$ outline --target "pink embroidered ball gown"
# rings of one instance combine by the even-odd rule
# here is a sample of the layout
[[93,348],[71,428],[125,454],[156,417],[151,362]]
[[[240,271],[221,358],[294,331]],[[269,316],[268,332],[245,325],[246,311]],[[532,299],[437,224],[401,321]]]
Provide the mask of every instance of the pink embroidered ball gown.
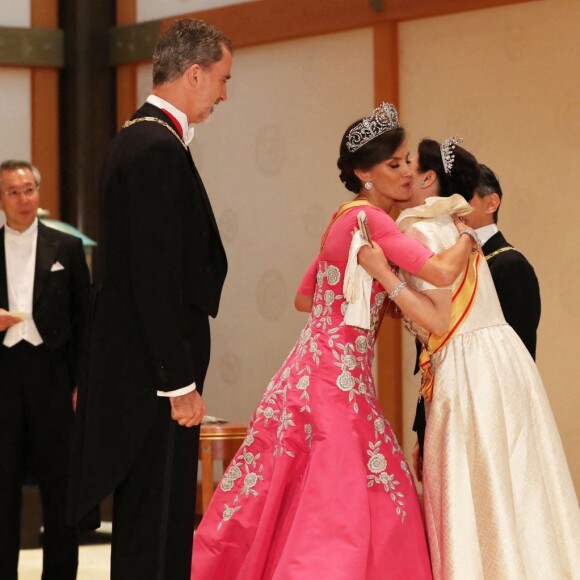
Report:
[[[431,572],[423,524],[413,478],[396,439],[378,404],[372,373],[375,336],[386,298],[383,288],[373,281],[370,330],[344,325],[345,301],[341,291],[352,231],[359,208],[347,210],[333,226],[322,251],[308,271],[299,291],[313,295],[313,307],[307,323],[289,356],[269,384],[249,423],[246,439],[224,475],[194,537],[191,579],[199,580],[322,579],[328,580],[431,579]],[[387,214],[374,206],[364,207],[374,238],[393,262],[416,273],[432,254],[420,244],[402,235]]]

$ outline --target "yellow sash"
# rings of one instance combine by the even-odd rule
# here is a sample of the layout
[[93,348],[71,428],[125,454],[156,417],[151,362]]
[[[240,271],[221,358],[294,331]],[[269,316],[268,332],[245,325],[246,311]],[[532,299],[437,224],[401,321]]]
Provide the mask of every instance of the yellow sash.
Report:
[[422,374],[421,393],[427,402],[432,400],[434,385],[434,378],[430,358],[437,352],[451,339],[467,317],[474,302],[479,280],[479,266],[481,255],[479,251],[471,256],[459,285],[452,296],[451,317],[449,328],[445,334],[441,336],[429,335],[427,346],[423,346],[419,361],[419,366]]
[[335,223],[345,212],[353,207],[361,206],[366,205],[372,205],[371,203],[365,200],[353,200],[355,201],[348,202],[340,206],[337,211],[334,217],[325,230],[321,239],[321,245],[320,249],[322,250],[324,246],[325,242],[332,227]]

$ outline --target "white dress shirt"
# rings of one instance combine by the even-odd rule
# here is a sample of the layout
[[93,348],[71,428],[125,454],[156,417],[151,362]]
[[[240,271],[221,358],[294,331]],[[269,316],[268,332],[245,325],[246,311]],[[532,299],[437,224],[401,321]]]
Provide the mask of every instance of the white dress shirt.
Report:
[[161,109],[164,109],[173,115],[180,125],[182,130],[183,140],[187,146],[193,140],[194,134],[194,126],[188,124],[187,115],[178,109],[170,103],[161,98],[156,95],[151,95],[145,100],[149,103]]
[[3,343],[5,347],[11,347],[23,340],[35,346],[41,345],[43,341],[34,322],[32,315],[38,229],[38,223],[36,219],[31,226],[23,232],[19,232],[5,225],[4,233],[8,299],[9,311],[24,313],[25,317],[24,321],[7,329]]
[[486,243],[489,239],[499,231],[498,226],[494,223],[487,225],[482,227],[475,230],[480,240],[482,245]]

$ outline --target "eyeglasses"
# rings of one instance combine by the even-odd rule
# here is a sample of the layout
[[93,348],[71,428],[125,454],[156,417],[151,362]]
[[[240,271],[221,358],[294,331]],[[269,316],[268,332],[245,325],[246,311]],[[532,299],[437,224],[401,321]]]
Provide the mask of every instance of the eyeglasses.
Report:
[[3,194],[9,198],[16,199],[19,195],[23,195],[24,197],[29,198],[33,196],[37,192],[38,187],[34,186],[28,186],[21,189],[17,189],[15,188],[4,191]]

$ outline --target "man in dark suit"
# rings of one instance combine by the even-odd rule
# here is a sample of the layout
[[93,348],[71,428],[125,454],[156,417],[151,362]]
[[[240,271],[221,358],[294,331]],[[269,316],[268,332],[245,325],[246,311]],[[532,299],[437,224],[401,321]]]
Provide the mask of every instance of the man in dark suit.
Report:
[[153,93],[116,136],[107,153],[101,172],[99,207],[99,249],[91,311],[91,324],[87,381],[80,384],[78,420],[80,435],[76,452],[79,467],[73,491],[72,519],[80,521],[114,489],[112,556],[111,576],[114,580],[189,579],[195,512],[199,427],[205,408],[201,395],[210,355],[209,315],[215,318],[228,265],[209,199],[187,146],[194,134],[190,124],[208,120],[215,105],[225,100],[232,59],[232,42],[212,26],[198,20],[178,20],[160,37],[153,58]]
[[483,244],[482,248],[490,269],[505,319],[516,332],[534,359],[536,352],[536,335],[541,313],[541,305],[539,285],[534,269],[522,253],[509,244],[497,227],[498,215],[503,193],[499,181],[491,169],[484,165],[480,165],[481,171],[480,183],[470,202],[475,211],[465,217],[466,223],[475,229]]
[[9,160],[0,164],[0,208],[6,213],[6,226],[0,229],[0,462],[2,469],[0,480],[0,579],[11,580],[17,579],[20,532],[21,493],[24,476],[29,472],[38,479],[43,511],[43,579],[65,580],[77,578],[78,544],[76,533],[65,526],[65,518],[69,440],[73,423],[73,400],[77,377],[77,364],[89,295],[89,276],[81,240],[47,227],[38,221],[40,174],[29,162]]

